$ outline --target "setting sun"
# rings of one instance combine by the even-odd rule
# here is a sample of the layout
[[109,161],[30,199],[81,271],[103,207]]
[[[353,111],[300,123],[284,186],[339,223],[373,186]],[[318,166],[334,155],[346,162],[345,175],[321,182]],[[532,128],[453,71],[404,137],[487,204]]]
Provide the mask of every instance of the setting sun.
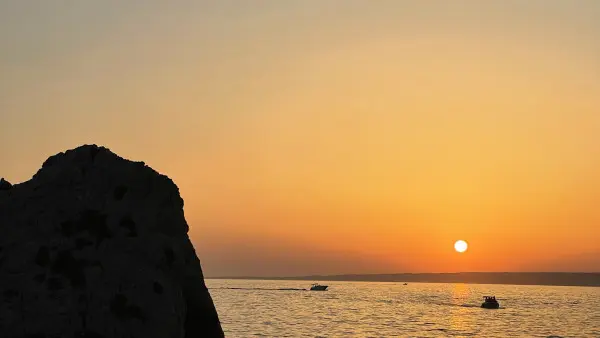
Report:
[[462,240],[459,240],[455,242],[454,247],[457,252],[462,253],[466,251],[468,247],[468,245],[466,241]]

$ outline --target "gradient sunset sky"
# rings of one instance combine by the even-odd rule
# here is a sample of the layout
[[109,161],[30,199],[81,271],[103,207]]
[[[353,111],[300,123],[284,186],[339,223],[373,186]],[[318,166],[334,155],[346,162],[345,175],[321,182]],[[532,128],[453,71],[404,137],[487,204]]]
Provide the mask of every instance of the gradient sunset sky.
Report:
[[[207,276],[240,275],[286,275],[397,272],[499,271],[600,271],[600,0],[421,1],[383,0],[218,0],[210,1],[118,0],[87,1],[4,0],[0,2],[0,175],[15,183],[29,179],[49,155],[87,143],[103,145],[124,157],[142,161],[175,180],[183,196],[191,236]],[[469,250],[461,255],[452,250],[456,239],[469,241]]]

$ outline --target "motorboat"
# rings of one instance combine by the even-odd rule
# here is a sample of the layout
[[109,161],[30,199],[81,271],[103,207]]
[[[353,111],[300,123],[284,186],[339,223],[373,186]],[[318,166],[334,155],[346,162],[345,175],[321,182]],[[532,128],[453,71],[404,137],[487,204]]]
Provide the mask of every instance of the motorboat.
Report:
[[317,283],[313,283],[315,284],[312,284],[310,290],[313,291],[326,291],[328,287],[328,285],[321,285]]
[[481,308],[493,309],[497,309],[499,308],[499,304],[495,297],[496,296],[484,296],[484,301],[481,306]]

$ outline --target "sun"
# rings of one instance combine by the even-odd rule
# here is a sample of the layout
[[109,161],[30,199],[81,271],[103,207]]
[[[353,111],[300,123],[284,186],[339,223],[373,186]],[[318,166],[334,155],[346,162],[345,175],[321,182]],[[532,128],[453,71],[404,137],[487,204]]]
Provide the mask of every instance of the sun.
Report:
[[461,253],[465,252],[468,248],[468,245],[466,241],[462,240],[459,240],[455,242],[454,247],[457,252]]

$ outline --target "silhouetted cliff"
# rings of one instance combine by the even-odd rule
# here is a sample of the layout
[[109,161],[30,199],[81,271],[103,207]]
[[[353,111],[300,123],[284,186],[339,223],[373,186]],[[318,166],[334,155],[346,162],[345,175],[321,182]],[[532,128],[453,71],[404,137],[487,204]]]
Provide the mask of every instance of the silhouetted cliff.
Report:
[[14,185],[0,179],[0,337],[121,337],[125,338],[208,337],[224,337],[217,313],[205,284],[199,260],[187,234],[188,228],[183,211],[183,201],[176,186],[168,177],[161,175],[143,163],[128,161],[102,147],[87,145],[49,157],[30,181]]

